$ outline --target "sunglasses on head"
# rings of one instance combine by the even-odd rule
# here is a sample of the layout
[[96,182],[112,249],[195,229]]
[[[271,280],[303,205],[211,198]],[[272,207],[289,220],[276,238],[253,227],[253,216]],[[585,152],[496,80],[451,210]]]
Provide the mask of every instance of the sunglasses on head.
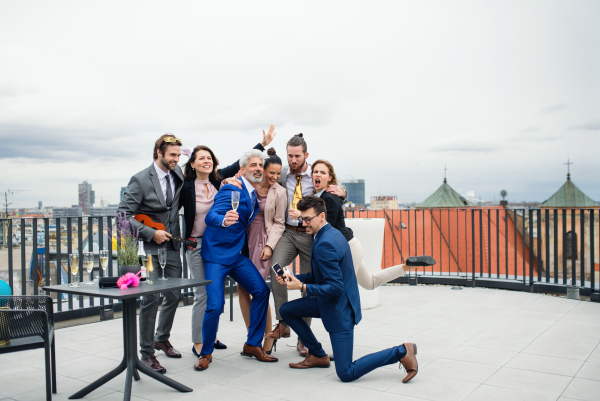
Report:
[[163,139],[164,144],[165,143],[171,143],[176,144],[180,146],[182,146],[182,142],[179,138],[171,137],[167,137]]

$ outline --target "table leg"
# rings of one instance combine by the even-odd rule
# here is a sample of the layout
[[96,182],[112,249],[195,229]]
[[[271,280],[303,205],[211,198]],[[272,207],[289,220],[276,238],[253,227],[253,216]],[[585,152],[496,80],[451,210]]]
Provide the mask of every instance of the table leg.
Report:
[[194,390],[183,385],[159,373],[153,371],[141,363],[137,355],[137,330],[136,307],[136,299],[123,299],[123,327],[124,349],[124,358],[117,368],[108,373],[78,392],[72,395],[69,399],[78,399],[83,397],[102,385],[106,383],[121,373],[126,370],[126,379],[124,393],[124,401],[130,400],[132,384],[132,378],[136,380],[140,380],[139,371],[181,392],[190,392]]

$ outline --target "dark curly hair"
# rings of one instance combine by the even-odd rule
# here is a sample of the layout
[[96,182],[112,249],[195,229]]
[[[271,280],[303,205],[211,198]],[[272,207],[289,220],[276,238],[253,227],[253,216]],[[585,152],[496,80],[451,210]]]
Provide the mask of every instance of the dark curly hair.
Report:
[[222,178],[218,171],[218,166],[219,162],[214,153],[209,147],[203,145],[199,145],[194,148],[187,163],[184,166],[184,174],[185,180],[190,181],[196,179],[196,174],[192,166],[195,161],[197,154],[200,150],[204,150],[210,153],[213,163],[213,171],[209,175],[209,180],[213,181],[217,181],[222,179]]
[[319,197],[311,195],[312,196],[307,196],[300,200],[297,205],[297,210],[302,211],[306,211],[312,207],[317,215],[323,213],[327,213],[326,205],[323,199]]

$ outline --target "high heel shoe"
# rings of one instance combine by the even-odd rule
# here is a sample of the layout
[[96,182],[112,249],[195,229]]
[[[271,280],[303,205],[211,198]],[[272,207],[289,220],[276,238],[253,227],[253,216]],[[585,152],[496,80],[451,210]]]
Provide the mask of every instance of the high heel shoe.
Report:
[[199,358],[199,356],[200,356],[196,350],[194,344],[192,347],[192,351],[195,356]]
[[214,344],[214,348],[217,349],[227,349],[227,346],[225,344],[218,340],[216,340]]
[[276,346],[277,340],[276,338],[273,342],[271,349],[268,351],[265,350],[265,352],[269,355],[271,355],[272,352],[276,352]]

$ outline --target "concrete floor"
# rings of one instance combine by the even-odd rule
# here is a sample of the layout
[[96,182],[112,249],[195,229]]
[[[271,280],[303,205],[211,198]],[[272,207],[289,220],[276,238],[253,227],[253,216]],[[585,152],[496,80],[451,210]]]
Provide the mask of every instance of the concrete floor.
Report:
[[[194,389],[192,393],[180,393],[145,376],[132,387],[135,400],[377,400],[600,400],[600,304],[536,294],[474,288],[457,291],[445,286],[386,286],[380,288],[379,307],[363,311],[363,319],[355,331],[354,357],[358,358],[369,353],[405,342],[418,343],[419,374],[408,384],[400,383],[405,374],[395,364],[379,369],[352,383],[343,383],[337,378],[333,365],[330,369],[291,370],[287,364],[301,360],[294,348],[286,346],[286,342],[293,343],[296,337],[280,341],[276,353],[279,363],[267,364],[239,356],[246,332],[236,299],[234,321],[229,323],[228,312],[221,319],[219,337],[230,348],[215,351],[210,369],[198,373],[191,368],[196,359],[191,352],[190,327],[191,306],[179,308],[170,341],[183,355],[182,359],[170,359],[158,352],[158,359],[168,370],[168,376]],[[122,356],[122,323],[119,319],[56,330],[59,392],[52,398],[62,401],[118,364]],[[0,400],[44,400],[43,350],[0,355]],[[122,400],[124,379],[123,374],[83,399]],[[319,319],[313,321],[314,332],[327,351],[331,350],[329,339]]]

